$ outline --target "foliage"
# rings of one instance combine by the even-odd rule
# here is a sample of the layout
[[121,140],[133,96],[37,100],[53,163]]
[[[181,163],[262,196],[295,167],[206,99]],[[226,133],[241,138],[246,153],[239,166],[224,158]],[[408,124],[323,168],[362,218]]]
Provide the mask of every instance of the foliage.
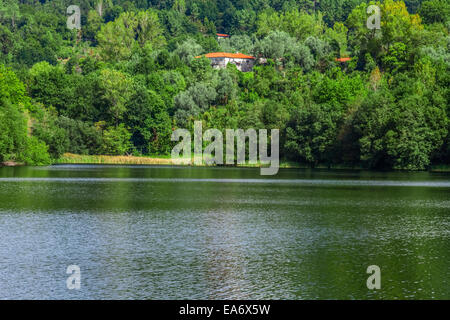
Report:
[[11,160],[22,162],[32,165],[49,164],[50,160],[45,143],[39,140],[35,137],[28,136],[27,119],[27,114],[28,110],[32,109],[29,100],[25,95],[24,85],[20,82],[12,71],[0,64],[0,162]]
[[132,49],[138,46],[142,47],[146,45],[150,45],[154,48],[158,48],[164,44],[165,40],[162,34],[162,29],[159,24],[159,19],[156,12],[151,10],[136,12],[124,12],[115,20],[103,25],[97,35],[97,40],[102,54],[105,60],[122,60],[131,56]]
[[[324,164],[349,164],[371,168],[421,170],[436,164],[448,164],[450,160],[450,69],[449,3],[443,0],[373,1],[352,0],[294,1],[290,0],[246,1],[189,0],[159,1],[81,1],[81,31],[66,28],[66,0],[39,1],[0,0],[0,162],[9,160],[34,164],[45,164],[67,152],[88,155],[169,154],[173,144],[170,140],[171,132],[178,127],[191,129],[194,120],[202,120],[207,128],[280,129],[280,155],[313,166]],[[196,56],[218,51],[243,53],[256,57],[252,72],[241,72],[232,64],[221,70],[213,69],[208,58]],[[381,30],[367,29],[368,6],[374,4],[381,8]],[[227,39],[217,39],[215,32],[231,34]],[[341,62],[335,59],[349,57],[351,61]]]
[[121,124],[117,127],[110,127],[103,131],[103,137],[102,154],[111,155],[120,155],[128,153],[130,150],[132,145],[130,139],[132,134],[125,128],[123,124]]

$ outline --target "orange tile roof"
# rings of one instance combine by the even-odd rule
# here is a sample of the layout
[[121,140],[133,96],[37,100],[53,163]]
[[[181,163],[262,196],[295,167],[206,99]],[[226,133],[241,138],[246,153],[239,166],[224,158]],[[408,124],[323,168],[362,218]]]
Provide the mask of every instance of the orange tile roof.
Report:
[[201,56],[197,56],[194,58],[199,58],[203,56],[207,57],[208,58],[225,58],[223,57],[230,58],[251,59],[255,59],[255,57],[247,55],[240,53],[233,53],[219,52],[215,52],[213,53],[209,53]]
[[349,57],[345,57],[341,58],[336,58],[335,61],[342,62],[346,62],[351,60],[351,58]]
[[222,37],[229,37],[229,35],[227,34],[216,33],[217,36]]

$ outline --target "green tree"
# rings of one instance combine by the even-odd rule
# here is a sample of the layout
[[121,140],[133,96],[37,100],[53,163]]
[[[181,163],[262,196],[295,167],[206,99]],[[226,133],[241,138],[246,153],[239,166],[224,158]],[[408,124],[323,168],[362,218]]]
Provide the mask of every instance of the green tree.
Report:
[[390,168],[416,170],[424,169],[430,164],[430,160],[434,152],[440,148],[447,133],[448,120],[443,108],[432,104],[426,97],[415,94],[408,95],[394,103],[393,96],[384,89],[370,94],[356,114],[353,125],[357,134],[360,151],[361,160],[371,168]]
[[315,166],[321,162],[331,163],[334,158],[333,153],[333,147],[336,142],[338,122],[340,115],[327,106],[312,104],[308,106],[295,109],[286,129],[286,141],[284,146],[288,156],[290,158]]
[[312,15],[302,11],[295,10],[291,10],[284,13],[280,13],[267,11],[262,13],[258,16],[257,27],[258,25],[257,35],[261,37],[266,35],[275,30],[283,31],[296,38],[299,40],[303,40],[310,36],[320,36],[324,31],[324,25],[322,20],[322,16],[320,13]]
[[11,22],[12,30],[16,29],[16,24],[18,19],[20,19],[21,15],[19,7],[18,2],[17,0],[0,0],[0,16],[3,21],[8,20]]
[[68,145],[65,151],[76,154],[97,154],[101,153],[101,148],[103,144],[103,139],[101,131],[99,128],[97,128],[91,124],[78,120],[72,119],[64,116],[60,116],[56,121],[56,126],[59,128],[64,129],[68,141]]
[[45,108],[41,108],[40,112],[34,113],[38,115],[34,120],[32,128],[32,132],[35,137],[44,142],[48,147],[48,152],[50,156],[54,159],[58,159],[63,153],[67,152],[69,148],[70,142],[68,138],[67,133],[64,128],[58,126],[58,117],[55,110],[46,110]]
[[314,63],[313,57],[309,49],[304,45],[299,43],[285,32],[281,31],[272,31],[262,40],[257,43],[254,50],[256,54],[260,55],[261,57],[273,59],[277,65],[286,65],[289,63],[299,63],[306,71],[310,70]]
[[125,122],[130,128],[132,135],[132,140],[136,149],[143,153],[156,153],[165,154],[170,152],[170,139],[172,126],[170,118],[163,100],[156,92],[149,90],[142,85],[136,84],[135,92],[130,100],[125,117]]
[[102,26],[97,35],[97,40],[103,56],[106,60],[122,60],[130,57],[134,47],[138,46],[142,47],[150,44],[154,49],[161,47],[165,42],[157,13],[151,10],[136,12],[126,12],[121,14],[117,19]]
[[430,1],[423,1],[418,12],[420,16],[424,21],[424,22],[428,24],[435,23],[444,23],[450,19],[450,5],[448,1],[436,0]]
[[47,146],[36,138],[28,135],[27,118],[24,113],[33,109],[29,99],[25,94],[25,88],[23,84],[10,69],[7,69],[4,65],[0,65],[0,161],[6,161],[10,160],[22,162],[33,165],[38,164],[47,164],[51,162],[47,150]]
[[132,143],[130,142],[131,134],[125,127],[123,123],[116,127],[110,127],[106,129],[103,133],[103,138],[102,153],[109,155],[124,155],[131,151]]
[[180,93],[174,98],[176,111],[175,118],[180,126],[184,126],[186,129],[188,121],[193,119],[197,116],[202,112],[206,111],[217,96],[216,90],[211,86],[207,84],[203,83],[195,83],[186,91]]
[[203,50],[201,46],[193,39],[190,38],[178,45],[177,49],[173,52],[179,56],[182,62],[186,64],[189,64],[195,56],[197,56],[201,54]]
[[118,125],[123,116],[123,115],[126,110],[126,103],[132,93],[132,81],[122,72],[111,69],[102,69],[100,77],[101,83],[102,97],[106,102],[108,106],[107,111],[110,117],[112,124]]

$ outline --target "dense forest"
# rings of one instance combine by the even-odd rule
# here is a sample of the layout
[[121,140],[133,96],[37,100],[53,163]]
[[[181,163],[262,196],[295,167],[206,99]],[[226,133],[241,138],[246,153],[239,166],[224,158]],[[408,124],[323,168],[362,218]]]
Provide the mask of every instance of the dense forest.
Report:
[[[367,2],[360,0],[82,0],[0,0],[0,162],[10,160],[35,165],[50,163],[64,153],[122,155],[168,155],[173,146],[170,137],[175,128],[192,128],[194,120],[202,120],[204,128],[280,129],[280,155],[284,159],[313,166],[322,165],[360,166],[370,168],[423,170],[434,164],[450,164],[450,5],[448,0]],[[249,54],[258,58],[252,72],[240,72],[231,63],[224,69],[213,69],[208,58],[194,58],[201,54],[221,51]],[[366,22],[370,3],[381,7],[381,29],[367,29]],[[68,5],[78,5],[81,9],[81,30],[67,28]],[[230,34],[230,38],[216,39],[217,32]],[[347,62],[336,61],[340,57],[351,57]]]

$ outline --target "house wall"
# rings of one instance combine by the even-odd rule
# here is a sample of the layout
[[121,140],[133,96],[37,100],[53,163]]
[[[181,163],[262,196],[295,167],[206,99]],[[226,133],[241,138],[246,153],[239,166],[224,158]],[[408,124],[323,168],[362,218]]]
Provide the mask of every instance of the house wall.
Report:
[[225,68],[228,63],[232,63],[236,65],[237,69],[244,72],[252,71],[254,64],[254,60],[252,59],[247,59],[227,58],[223,57],[221,58],[210,58],[213,69],[214,68],[218,69]]

